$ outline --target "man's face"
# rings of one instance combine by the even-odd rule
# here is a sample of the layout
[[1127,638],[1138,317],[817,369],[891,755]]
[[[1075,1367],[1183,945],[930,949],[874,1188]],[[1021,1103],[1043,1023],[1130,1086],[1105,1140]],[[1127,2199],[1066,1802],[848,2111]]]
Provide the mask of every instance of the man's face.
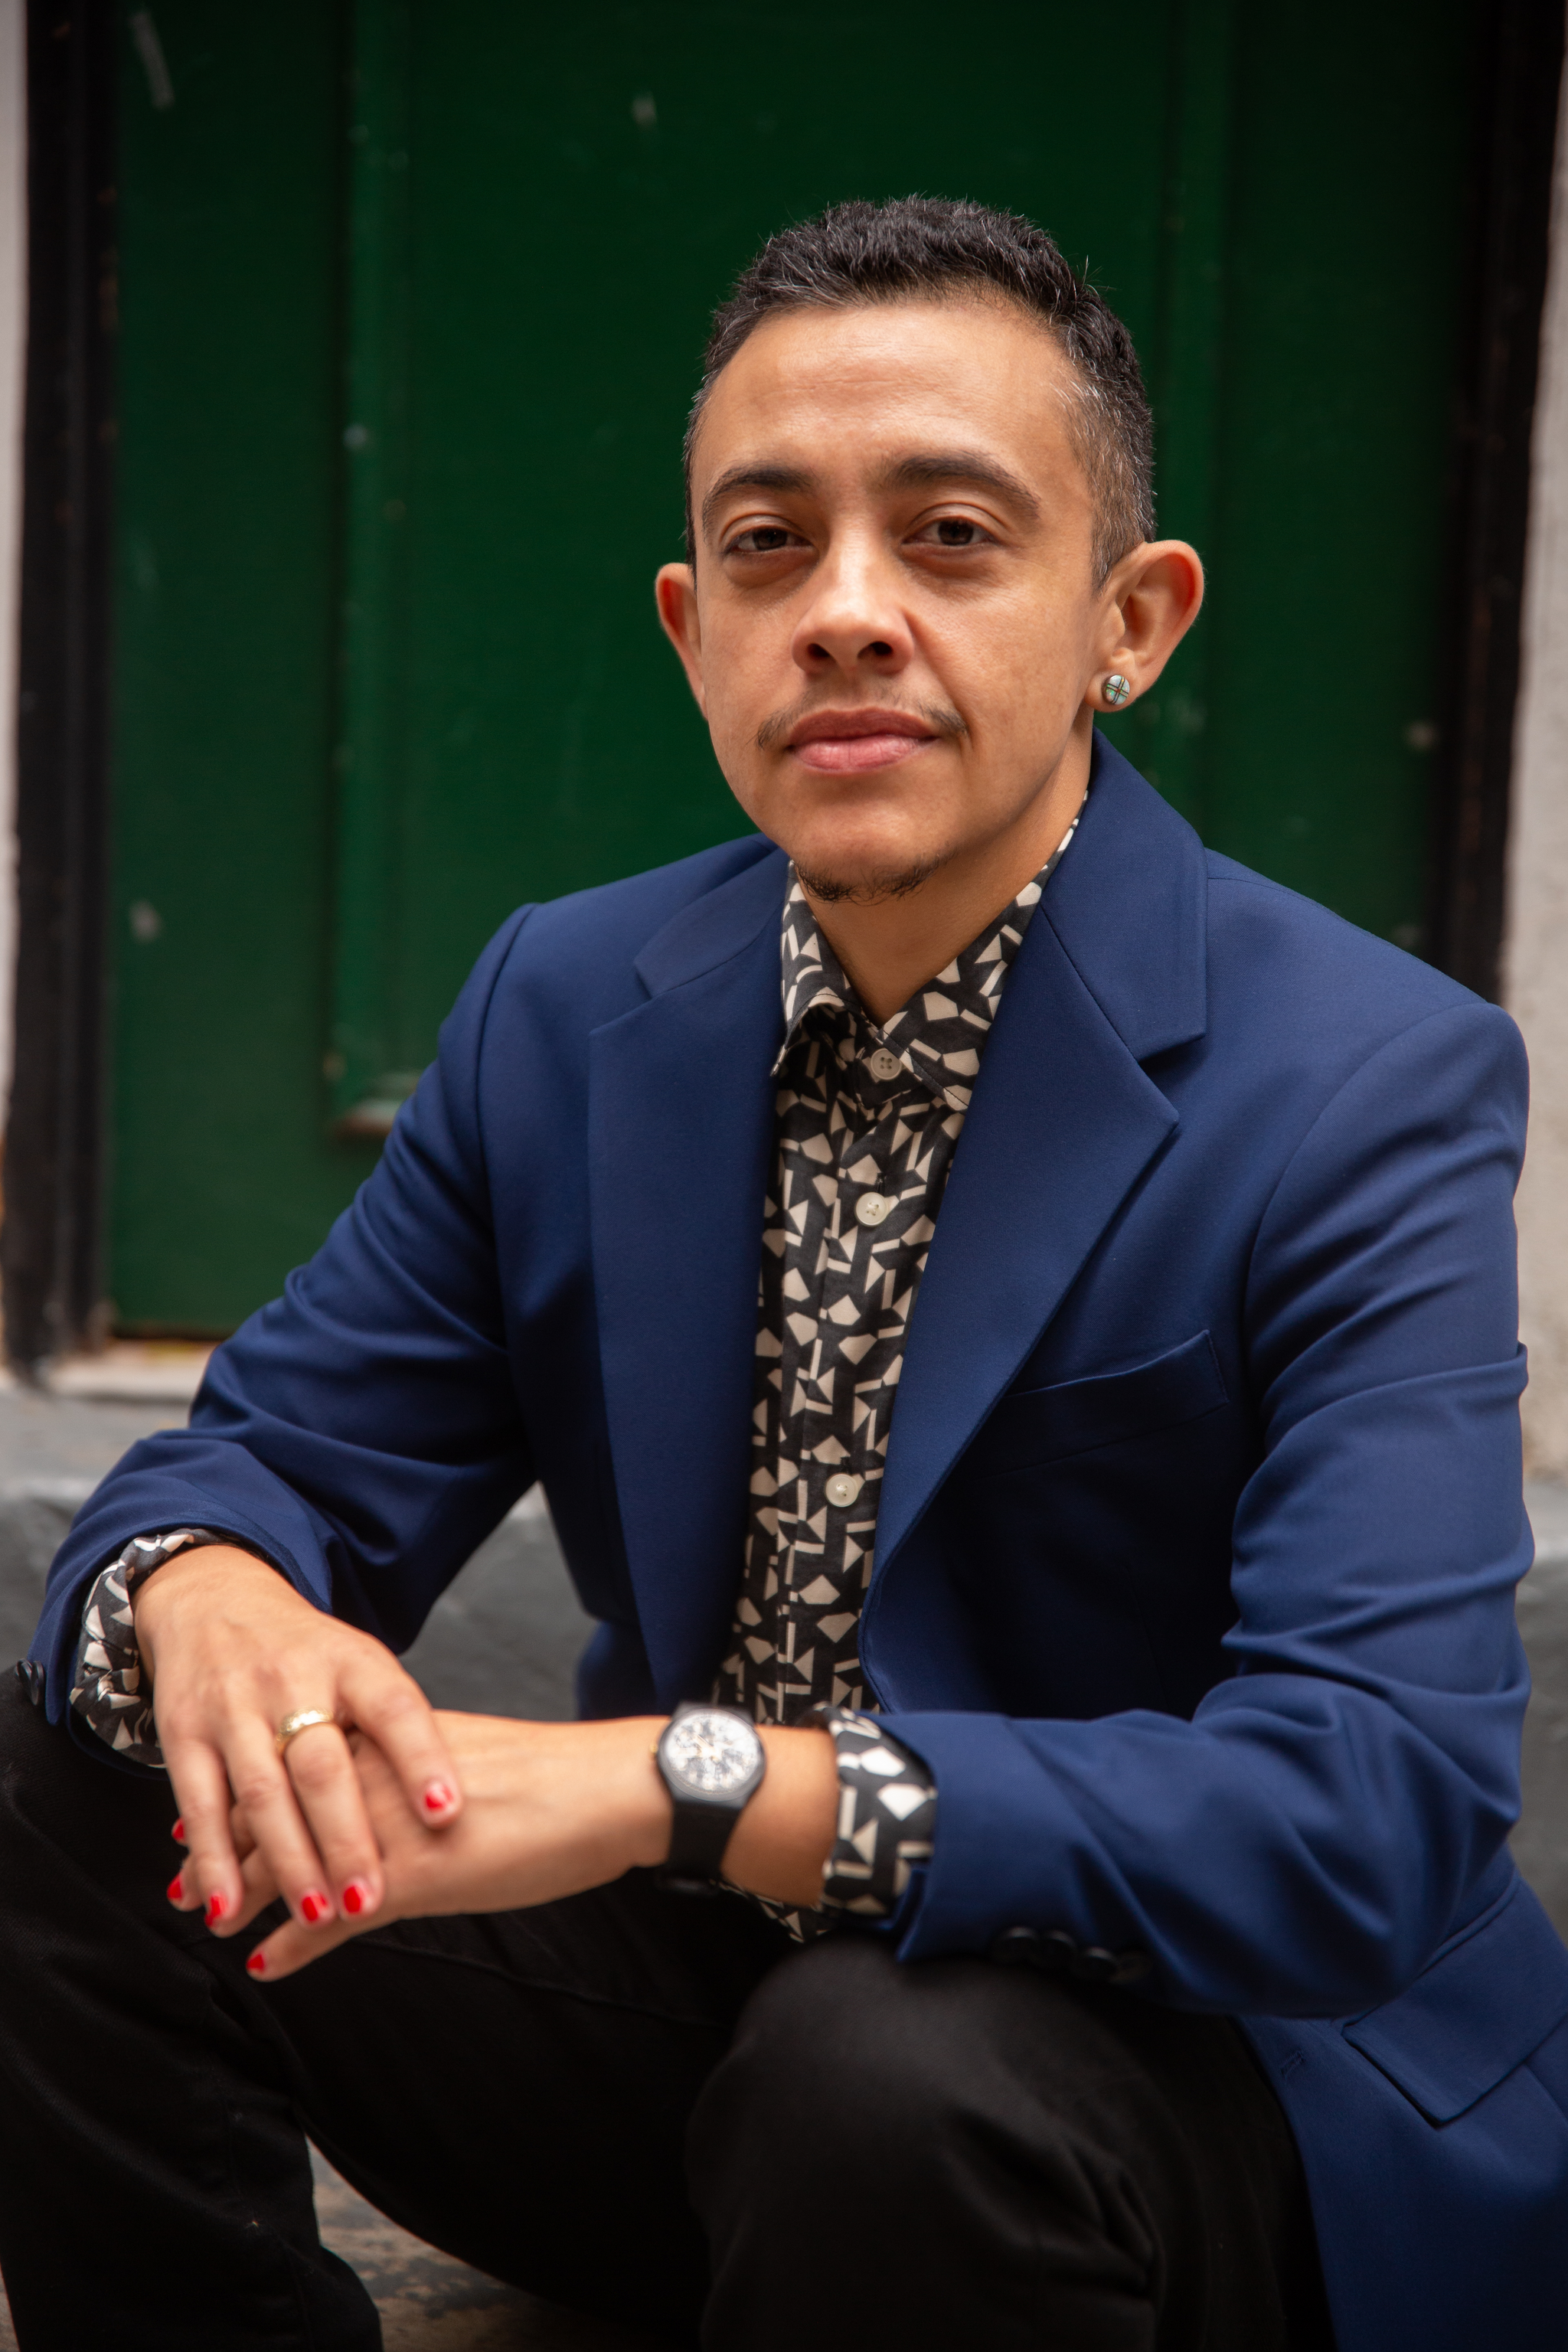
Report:
[[1048,790],[1070,742],[1086,750],[1110,593],[1094,586],[1091,496],[1070,432],[1074,376],[1046,331],[1006,305],[967,299],[790,311],[758,328],[717,380],[693,452],[696,572],[671,565],[660,576],[660,609],[709,722],[719,763],[742,808],[825,897],[881,895],[998,839]]

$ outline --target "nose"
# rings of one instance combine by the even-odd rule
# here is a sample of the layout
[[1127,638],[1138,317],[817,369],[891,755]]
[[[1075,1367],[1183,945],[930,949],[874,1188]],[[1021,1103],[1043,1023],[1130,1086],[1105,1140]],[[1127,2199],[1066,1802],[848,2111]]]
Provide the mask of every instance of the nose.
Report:
[[795,665],[813,680],[836,671],[847,679],[867,676],[894,677],[910,662],[914,650],[912,636],[898,590],[897,572],[881,546],[869,535],[847,537],[831,546],[811,576],[811,592],[795,632],[792,651]]

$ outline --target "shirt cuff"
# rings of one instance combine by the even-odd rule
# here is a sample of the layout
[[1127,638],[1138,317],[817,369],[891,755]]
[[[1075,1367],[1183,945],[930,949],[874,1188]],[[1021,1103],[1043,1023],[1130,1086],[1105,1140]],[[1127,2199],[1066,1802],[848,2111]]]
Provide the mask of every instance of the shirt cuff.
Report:
[[879,1726],[877,1717],[830,1706],[813,1708],[804,1720],[826,1727],[836,1743],[839,1786],[838,1821],[834,1845],[823,1867],[822,1909],[880,1920],[891,1916],[905,1895],[911,1871],[931,1860],[938,1795],[928,1767]]
[[209,1528],[182,1528],[159,1535],[135,1538],[94,1581],[83,1607],[82,1628],[69,1694],[69,1704],[98,1736],[117,1751],[144,1764],[164,1769],[164,1761],[158,1742],[150,1687],[144,1687],[139,1648],[135,1638],[132,1603],[136,1589],[145,1577],[178,1550],[234,1540]]

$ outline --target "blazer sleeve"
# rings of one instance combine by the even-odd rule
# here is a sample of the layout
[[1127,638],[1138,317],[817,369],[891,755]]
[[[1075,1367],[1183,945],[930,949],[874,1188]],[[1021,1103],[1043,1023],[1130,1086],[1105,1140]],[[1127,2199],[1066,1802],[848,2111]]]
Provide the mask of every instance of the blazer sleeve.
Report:
[[1388,1999],[1414,1979],[1442,1940],[1517,1816],[1520,1738],[1529,1682],[1513,1618],[1512,1592],[1531,1555],[1521,1496],[1513,1192],[1523,1151],[1527,1080],[1522,1045],[1507,1016],[1470,1000],[1428,1016],[1367,1055],[1296,1146],[1250,1244],[1244,1337],[1262,1452],[1234,1517],[1232,1675],[1207,1693],[1191,1721],[1145,1711],[1080,1721],[896,1712],[888,1727],[931,1764],[940,1788],[933,1860],[898,1925],[905,1958],[979,1951],[1015,1924],[1152,1957],[1145,1990],[1181,2006],[1252,2014],[1342,2014]]
[[257,1313],[214,1355],[186,1429],[163,1432],[133,1446],[89,1498],[52,1565],[31,1656],[45,1668],[48,1718],[64,1717],[84,1597],[98,1571],[134,1536],[187,1523],[221,1530],[268,1559],[309,1600],[401,1649],[413,1638],[434,1600],[534,1476],[510,1370],[479,1109],[479,1073],[486,1027],[497,982],[530,911],[520,910],[488,946],[442,1031],[438,1056],[397,1118],[380,1163],[311,1262],[290,1276],[282,1297]]

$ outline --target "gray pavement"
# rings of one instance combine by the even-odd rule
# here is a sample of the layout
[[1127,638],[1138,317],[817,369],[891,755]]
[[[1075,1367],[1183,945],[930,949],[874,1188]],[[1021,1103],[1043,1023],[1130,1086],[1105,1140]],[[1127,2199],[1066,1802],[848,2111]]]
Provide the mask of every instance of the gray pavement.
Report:
[[1537,1546],[1536,1562],[1519,1591],[1518,1615],[1532,1676],[1532,1693],[1525,1727],[1523,1748],[1523,1813],[1511,1842],[1521,1869],[1538,1893],[1562,1935],[1568,1938],[1568,1487],[1535,1481],[1527,1487],[1527,1501]]
[[[573,1713],[573,1668],[593,1626],[575,1601],[541,1500],[531,1495],[479,1549],[437,1605],[405,1662],[437,1705],[543,1719],[564,1719]],[[14,1386],[0,1389],[0,1669],[26,1650],[38,1612],[48,1565],[77,1509],[106,1470],[138,1439],[184,1421],[186,1409],[176,1400],[136,1402],[58,1397]]]

